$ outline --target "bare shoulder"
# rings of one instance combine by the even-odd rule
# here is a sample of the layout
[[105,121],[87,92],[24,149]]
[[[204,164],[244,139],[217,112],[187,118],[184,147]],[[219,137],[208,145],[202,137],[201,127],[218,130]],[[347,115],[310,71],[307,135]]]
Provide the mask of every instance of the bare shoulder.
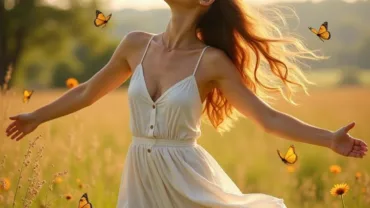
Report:
[[152,34],[140,31],[133,31],[124,36],[119,45],[117,49],[124,53],[125,53],[125,55],[135,54],[137,50],[141,50],[142,48],[146,46],[147,43],[152,36]]
[[132,68],[136,65],[139,60],[138,59],[141,55],[145,49],[146,46],[148,42],[153,35],[153,34],[148,33],[140,31],[133,31],[125,35],[116,49],[119,55],[120,59],[125,59],[126,61],[130,66],[130,68]]
[[206,72],[213,81],[218,81],[225,78],[233,78],[231,77],[237,78],[239,75],[238,71],[236,70],[235,66],[232,61],[225,52],[220,49],[214,48],[215,47],[210,47],[204,55],[204,67],[206,68]]
[[136,47],[140,46],[145,45],[154,34],[149,33],[141,31],[133,31],[124,36],[124,37],[122,41],[123,42],[129,46]]

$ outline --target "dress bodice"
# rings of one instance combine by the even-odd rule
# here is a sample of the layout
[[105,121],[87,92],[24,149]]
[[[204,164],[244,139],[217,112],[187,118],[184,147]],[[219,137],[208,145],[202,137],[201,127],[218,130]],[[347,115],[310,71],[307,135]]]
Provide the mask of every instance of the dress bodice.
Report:
[[143,67],[142,63],[152,39],[153,37],[149,41],[141,61],[137,66],[133,73],[128,90],[128,95],[130,111],[130,126],[133,136],[163,139],[171,139],[180,140],[197,138],[201,135],[200,126],[200,120],[203,106],[201,100],[197,84],[195,77],[195,73],[197,69],[202,56],[207,47],[204,48],[200,56],[197,64],[192,75],[186,77],[173,85],[167,90],[155,101],[153,101],[150,95],[144,78]]

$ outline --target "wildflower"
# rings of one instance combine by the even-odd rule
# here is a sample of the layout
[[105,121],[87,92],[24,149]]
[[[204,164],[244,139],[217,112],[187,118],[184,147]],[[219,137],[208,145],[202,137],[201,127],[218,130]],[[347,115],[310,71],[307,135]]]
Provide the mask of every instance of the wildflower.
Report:
[[355,176],[356,180],[359,180],[360,179],[362,175],[361,172],[356,172]]
[[9,179],[7,178],[0,178],[0,192],[1,190],[8,191],[10,188],[11,184]]
[[65,198],[69,201],[70,200],[72,200],[72,195],[70,194],[65,194]]
[[68,78],[66,81],[66,86],[70,89],[77,86],[79,83],[77,80],[78,79],[72,78]]
[[59,184],[63,182],[63,179],[61,177],[57,176],[58,177],[55,177],[53,181],[55,184]]
[[364,187],[362,188],[361,189],[362,194],[363,193],[367,193],[367,189],[368,188]]
[[294,171],[296,170],[295,166],[285,166],[287,167],[287,171],[290,173],[296,172]]
[[81,180],[80,179],[76,179],[76,182],[79,189],[81,189],[85,186],[81,183]]
[[333,188],[331,189],[330,193],[334,196],[340,196],[342,201],[343,208],[345,207],[344,201],[343,199],[343,195],[344,195],[348,192],[349,188],[349,186],[345,183],[341,183],[343,184],[335,184]]
[[341,172],[342,171],[340,166],[336,165],[331,165],[330,168],[330,172],[335,173],[333,174],[337,174]]
[[348,193],[349,187],[347,184],[343,183],[341,184],[337,184],[331,189],[330,193],[334,196],[340,196],[346,194],[347,191]]

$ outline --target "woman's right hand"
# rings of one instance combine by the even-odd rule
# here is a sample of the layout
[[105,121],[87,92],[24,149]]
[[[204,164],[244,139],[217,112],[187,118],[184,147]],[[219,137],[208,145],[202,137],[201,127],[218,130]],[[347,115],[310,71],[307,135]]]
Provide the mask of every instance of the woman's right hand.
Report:
[[23,113],[25,114],[20,114],[13,116],[12,116],[8,118],[14,121],[6,128],[6,134],[9,138],[10,137],[10,135],[12,140],[16,139],[16,141],[17,141],[21,140],[24,136],[30,133],[36,129],[40,124],[40,122],[36,119],[32,113]]

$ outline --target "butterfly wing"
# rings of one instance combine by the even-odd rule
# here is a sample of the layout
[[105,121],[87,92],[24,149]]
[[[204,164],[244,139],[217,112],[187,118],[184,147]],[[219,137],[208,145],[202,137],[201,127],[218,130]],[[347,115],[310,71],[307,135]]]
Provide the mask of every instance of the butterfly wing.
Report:
[[284,157],[284,159],[285,159],[287,163],[292,164],[293,164],[297,161],[298,157],[295,152],[295,147],[292,145],[291,145],[288,150]]
[[80,199],[78,208],[92,208],[92,206],[88,199],[87,193],[84,193],[82,197]]
[[87,204],[82,208],[93,208],[93,207],[91,203],[89,203]]
[[99,27],[105,24],[105,21],[99,19],[95,19],[94,21],[94,25],[97,27]]
[[309,28],[311,31],[312,32],[317,35],[318,33],[318,32],[315,28],[309,27]]
[[107,20],[107,19],[103,13],[101,11],[97,10],[96,11],[96,17],[94,21],[94,25],[97,27],[101,26],[105,24],[106,24]]
[[106,21],[109,21],[111,19],[112,15],[113,14],[109,14],[106,18]]
[[319,35],[320,38],[325,40],[329,40],[331,37],[331,33],[329,31],[325,31],[327,32],[324,32],[320,34]]
[[328,31],[328,22],[324,22],[320,27],[320,28],[318,32],[318,34],[321,34]]
[[284,154],[283,156],[279,150],[277,150],[278,155],[283,162],[285,163],[285,161]]

